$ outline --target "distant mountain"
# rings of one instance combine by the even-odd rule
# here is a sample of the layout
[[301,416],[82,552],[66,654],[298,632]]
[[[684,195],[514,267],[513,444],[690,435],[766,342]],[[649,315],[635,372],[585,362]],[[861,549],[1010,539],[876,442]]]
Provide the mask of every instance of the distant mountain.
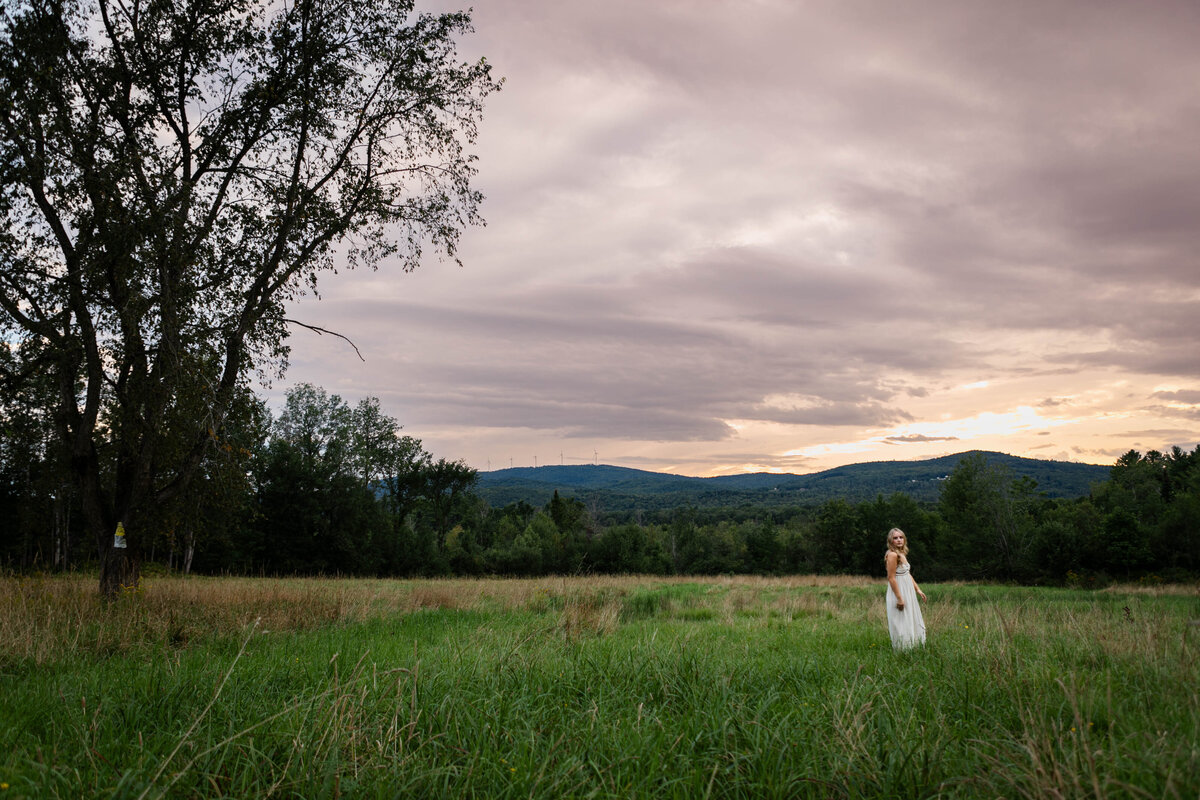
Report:
[[978,452],[991,463],[1007,466],[1014,477],[1027,476],[1038,482],[1038,490],[1050,497],[1066,498],[1087,495],[1092,485],[1109,478],[1110,466],[1023,458],[996,452],[974,451],[927,460],[873,462],[849,465],[807,475],[756,473],[700,478],[605,465],[580,465],[512,468],[480,473],[476,491],[495,508],[522,500],[540,508],[558,491],[563,497],[575,497],[605,511],[650,510],[692,505],[698,508],[739,506],[745,504],[772,506],[816,504],[835,498],[859,501],[903,491],[920,501],[937,501],[941,483],[964,456]]

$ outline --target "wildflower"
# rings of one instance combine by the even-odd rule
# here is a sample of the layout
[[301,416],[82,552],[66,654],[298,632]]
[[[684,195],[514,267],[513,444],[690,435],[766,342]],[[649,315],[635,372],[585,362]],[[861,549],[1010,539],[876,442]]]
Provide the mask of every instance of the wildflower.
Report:
[[8,790],[9,786],[9,784],[5,782],[1,782],[3,783],[0,783],[0,791],[4,791]]
[[510,773],[515,773],[516,771],[515,767],[510,767],[509,769]]

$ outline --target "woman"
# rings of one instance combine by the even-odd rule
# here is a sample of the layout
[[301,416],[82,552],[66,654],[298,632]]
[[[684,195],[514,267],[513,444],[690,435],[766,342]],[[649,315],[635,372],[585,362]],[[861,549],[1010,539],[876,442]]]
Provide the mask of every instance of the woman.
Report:
[[887,597],[887,615],[889,631],[894,650],[904,650],[925,643],[925,626],[917,595],[923,602],[928,600],[910,574],[910,565],[907,559],[908,548],[905,533],[898,528],[892,528],[888,533],[887,539],[888,549],[885,557],[888,584]]

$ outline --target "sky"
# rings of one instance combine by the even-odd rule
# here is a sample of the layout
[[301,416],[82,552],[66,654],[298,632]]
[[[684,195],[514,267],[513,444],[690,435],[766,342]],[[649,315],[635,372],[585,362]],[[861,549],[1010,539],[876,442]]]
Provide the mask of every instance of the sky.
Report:
[[474,0],[475,33],[460,48],[465,58],[485,55],[506,84],[488,103],[475,147],[487,224],[464,235],[457,264],[430,259],[417,270],[344,271],[322,279],[320,300],[303,299],[290,315],[352,339],[365,362],[343,340],[296,329],[289,372],[267,394],[276,403],[289,386],[311,382],[351,402],[372,396],[433,454],[479,468],[601,463],[698,476],[765,471],[807,473],[858,462],[920,459],[977,449],[1107,465],[1129,450],[1193,449],[1200,440],[1200,29],[1200,4],[1193,2],[827,0]]

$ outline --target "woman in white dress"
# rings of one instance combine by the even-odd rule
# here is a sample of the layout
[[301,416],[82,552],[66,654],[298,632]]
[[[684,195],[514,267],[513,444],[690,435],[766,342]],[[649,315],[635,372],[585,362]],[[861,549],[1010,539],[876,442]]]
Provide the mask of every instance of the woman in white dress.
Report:
[[912,577],[907,557],[908,549],[905,533],[897,527],[888,532],[887,542],[888,548],[885,558],[888,584],[886,609],[889,631],[893,648],[897,650],[905,650],[925,643],[925,626],[917,596],[923,601],[928,600]]

